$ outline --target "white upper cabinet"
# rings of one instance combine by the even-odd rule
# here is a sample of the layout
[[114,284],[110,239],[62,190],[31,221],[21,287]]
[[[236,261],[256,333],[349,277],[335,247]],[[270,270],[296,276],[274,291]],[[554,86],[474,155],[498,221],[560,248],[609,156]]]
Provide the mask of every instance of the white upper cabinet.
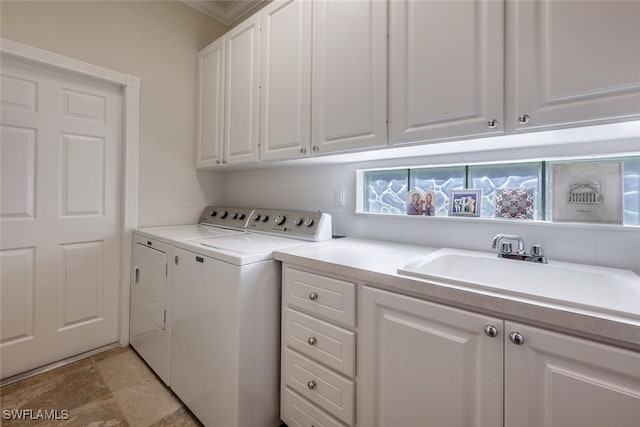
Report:
[[395,0],[390,2],[389,57],[389,138],[391,145],[502,133],[503,129],[503,64],[504,2],[500,0],[464,0],[460,1],[440,0],[427,1],[411,0]]
[[259,71],[259,15],[256,14],[236,26],[225,35],[226,86],[224,132],[224,147],[225,153],[223,163],[233,164],[258,162],[258,143]]
[[261,90],[260,129],[260,148],[261,160],[278,160],[309,155],[311,133],[311,2],[297,0],[273,1],[261,10],[261,46],[260,77]]
[[640,118],[640,2],[615,0],[589,1],[531,0],[529,1],[507,1],[507,39],[508,112],[506,125],[508,130],[523,131],[557,127],[568,127]]
[[220,38],[199,53],[198,77],[199,94],[198,103],[198,119],[196,153],[196,168],[214,167],[222,164],[223,156],[223,147],[224,97],[225,88],[224,69],[224,39]]
[[355,0],[351,1],[329,0],[313,1],[313,31],[312,152],[321,153],[385,146],[387,138],[387,6],[387,2],[378,0]]

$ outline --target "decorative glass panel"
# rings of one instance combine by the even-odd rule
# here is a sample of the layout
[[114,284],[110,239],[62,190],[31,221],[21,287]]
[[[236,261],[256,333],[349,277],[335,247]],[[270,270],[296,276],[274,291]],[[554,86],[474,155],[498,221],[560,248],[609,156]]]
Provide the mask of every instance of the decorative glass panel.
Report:
[[541,178],[542,162],[537,162],[533,163],[523,163],[491,165],[478,165],[469,167],[469,183],[468,188],[479,189],[483,190],[482,210],[481,217],[495,217],[495,203],[496,189],[522,189],[533,188],[535,193],[534,219],[542,219],[541,212],[542,195],[541,188]]
[[640,225],[640,157],[630,158],[624,159],[624,193],[623,197],[624,201],[624,218],[623,220],[625,225]]
[[436,216],[447,216],[449,204],[449,190],[460,189],[464,189],[465,175],[465,166],[457,167],[435,168],[411,169],[410,174],[411,189],[419,189],[423,191],[435,191],[436,195]]
[[365,212],[376,213],[406,214],[406,204],[408,181],[408,169],[402,169],[400,170],[391,170],[369,171],[364,173],[365,191]]

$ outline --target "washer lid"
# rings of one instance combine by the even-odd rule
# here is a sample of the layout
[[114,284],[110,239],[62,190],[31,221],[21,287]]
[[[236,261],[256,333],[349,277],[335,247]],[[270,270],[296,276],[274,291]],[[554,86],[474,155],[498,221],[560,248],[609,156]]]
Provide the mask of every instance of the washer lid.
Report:
[[280,248],[309,243],[301,240],[254,233],[239,234],[190,240],[190,243],[215,251],[223,256],[214,256],[216,257],[235,264],[241,265],[249,263],[272,259],[272,255],[273,251]]

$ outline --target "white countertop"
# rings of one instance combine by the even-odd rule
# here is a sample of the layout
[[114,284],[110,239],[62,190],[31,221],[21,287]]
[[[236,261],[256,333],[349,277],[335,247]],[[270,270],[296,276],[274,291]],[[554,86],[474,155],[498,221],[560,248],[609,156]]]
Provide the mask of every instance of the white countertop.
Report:
[[283,262],[320,271],[329,274],[351,278],[358,282],[470,310],[592,339],[640,351],[640,324],[638,320],[521,298],[503,295],[495,292],[441,283],[397,274],[397,269],[412,261],[426,256],[439,248],[351,238],[344,238],[276,250],[274,258]]

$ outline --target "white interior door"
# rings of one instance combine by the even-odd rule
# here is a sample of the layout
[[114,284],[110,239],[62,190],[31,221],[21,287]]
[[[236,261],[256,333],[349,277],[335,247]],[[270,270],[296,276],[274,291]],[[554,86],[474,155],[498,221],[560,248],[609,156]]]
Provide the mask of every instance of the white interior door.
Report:
[[0,222],[1,226],[1,342],[1,377],[5,378],[118,340],[119,312],[120,245],[118,232],[120,225],[123,96],[121,87],[49,68],[2,57],[1,182]]

